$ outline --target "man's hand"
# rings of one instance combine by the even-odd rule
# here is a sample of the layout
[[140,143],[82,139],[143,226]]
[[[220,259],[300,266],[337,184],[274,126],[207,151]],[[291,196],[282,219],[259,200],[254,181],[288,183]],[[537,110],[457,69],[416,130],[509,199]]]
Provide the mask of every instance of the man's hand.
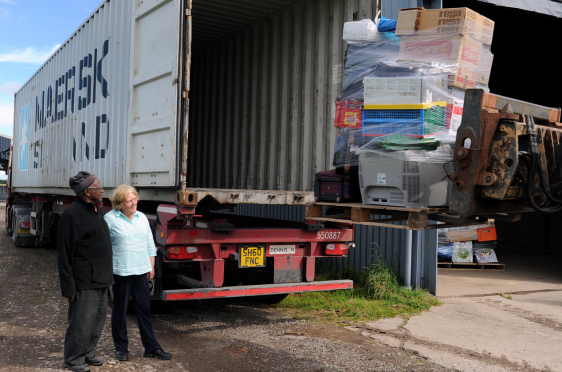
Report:
[[68,300],[66,301],[70,302],[74,301],[74,300],[76,296],[77,295],[73,295],[65,298]]
[[155,271],[153,268],[151,271],[147,273],[148,282],[149,281],[150,281],[154,278],[155,272]]

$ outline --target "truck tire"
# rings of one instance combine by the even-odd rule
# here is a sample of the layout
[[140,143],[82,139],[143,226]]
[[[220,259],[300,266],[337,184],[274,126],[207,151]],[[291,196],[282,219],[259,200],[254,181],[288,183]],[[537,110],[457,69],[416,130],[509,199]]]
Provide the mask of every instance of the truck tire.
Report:
[[[8,215],[8,213],[6,213],[5,218],[6,218],[6,222],[9,221],[10,221],[10,225],[6,227],[6,233],[8,236],[12,236],[13,232],[13,223],[11,222],[12,220]],[[11,213],[10,214],[11,216]]]
[[276,304],[280,302],[285,299],[288,295],[289,294],[275,294],[273,295],[267,295],[257,296],[251,297],[252,301],[265,304]]

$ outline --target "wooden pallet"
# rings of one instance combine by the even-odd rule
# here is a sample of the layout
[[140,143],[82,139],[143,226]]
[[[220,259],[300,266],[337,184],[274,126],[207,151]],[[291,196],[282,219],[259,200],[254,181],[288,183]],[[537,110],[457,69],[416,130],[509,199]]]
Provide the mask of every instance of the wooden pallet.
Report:
[[505,264],[501,263],[462,263],[442,262],[438,262],[438,268],[446,269],[463,270],[482,270],[501,271],[505,271]]
[[[319,202],[307,204],[305,214],[306,219],[344,223],[349,223],[400,229],[421,230],[425,230],[452,227],[452,225],[442,223],[438,225],[428,225],[429,215],[434,214],[444,213],[448,212],[448,208],[412,208],[394,207],[378,205],[368,205],[356,203],[336,203]],[[323,210],[325,206],[339,209],[344,213],[335,215],[324,215]],[[392,216],[389,218],[375,220],[371,220],[371,216]],[[396,225],[392,222],[400,222],[407,221],[407,225]]]

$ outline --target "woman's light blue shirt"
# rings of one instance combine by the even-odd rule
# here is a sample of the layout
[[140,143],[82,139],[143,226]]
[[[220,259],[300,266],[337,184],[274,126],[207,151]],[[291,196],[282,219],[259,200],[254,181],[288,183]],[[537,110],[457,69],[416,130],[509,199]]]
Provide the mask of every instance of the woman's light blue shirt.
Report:
[[120,211],[113,210],[103,216],[109,227],[113,251],[113,273],[120,276],[138,275],[150,272],[152,268],[150,257],[155,257],[157,253],[148,219],[142,212],[135,212],[131,221]]

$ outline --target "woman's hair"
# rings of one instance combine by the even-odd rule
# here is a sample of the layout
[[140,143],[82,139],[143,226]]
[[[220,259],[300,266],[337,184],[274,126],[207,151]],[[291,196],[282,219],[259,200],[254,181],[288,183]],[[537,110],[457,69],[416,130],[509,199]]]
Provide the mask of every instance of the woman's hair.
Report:
[[138,201],[138,194],[137,190],[133,187],[125,184],[121,184],[123,185],[118,186],[112,195],[111,199],[113,210],[117,211],[122,209],[124,203],[129,196],[130,192],[134,194]]

